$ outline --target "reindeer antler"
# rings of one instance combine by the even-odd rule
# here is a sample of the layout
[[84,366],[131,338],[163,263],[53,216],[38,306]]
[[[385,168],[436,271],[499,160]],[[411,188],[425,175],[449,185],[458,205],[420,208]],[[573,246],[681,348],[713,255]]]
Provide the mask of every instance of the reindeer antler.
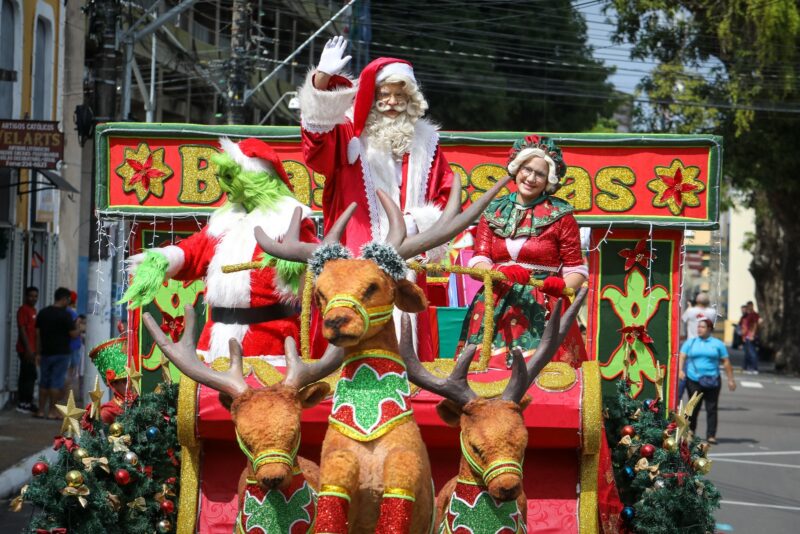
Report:
[[194,340],[196,318],[193,306],[185,305],[185,328],[180,342],[174,342],[166,336],[149,313],[144,313],[143,318],[145,326],[168,359],[183,373],[188,377],[197,382],[235,398],[247,391],[249,387],[244,380],[242,372],[242,349],[239,343],[234,339],[230,339],[229,343],[230,351],[230,366],[228,370],[223,372],[218,372],[206,366],[197,358],[196,347]]
[[352,202],[348,207],[337,219],[326,236],[320,244],[308,243],[299,240],[302,211],[299,207],[294,210],[289,227],[281,242],[277,242],[267,235],[259,225],[254,229],[255,239],[264,252],[272,256],[291,261],[307,263],[316,249],[325,244],[338,243],[345,228],[358,204]]
[[454,178],[447,204],[440,218],[427,230],[410,237],[406,236],[405,225],[402,214],[398,206],[382,191],[378,190],[377,194],[389,220],[389,229],[386,241],[394,246],[400,256],[405,259],[411,258],[421,253],[448,242],[459,233],[474,222],[501,189],[512,179],[509,175],[496,182],[494,186],[475,201],[465,210],[461,213],[461,184],[459,178]]
[[296,343],[293,338],[289,337],[285,342],[286,366],[286,375],[284,381],[285,385],[300,389],[327,376],[337,369],[341,365],[343,358],[344,350],[331,344],[330,344],[321,358],[317,361],[313,363],[304,363],[298,353]]
[[401,323],[401,336],[399,346],[399,350],[406,366],[408,377],[411,382],[423,389],[433,392],[462,406],[478,396],[470,387],[466,377],[476,349],[475,345],[467,345],[462,352],[451,374],[446,379],[437,377],[428,372],[421,363],[413,347],[410,318],[407,313],[403,313]]
[[[553,357],[566,336],[588,292],[588,288],[581,288],[575,299],[566,312],[561,316],[562,299],[560,299],[550,313],[550,317],[539,344],[534,354],[526,364],[525,380],[519,381],[511,380],[503,394],[503,399],[519,402],[525,394],[528,388],[544,367]],[[516,354],[512,351],[516,364]]]

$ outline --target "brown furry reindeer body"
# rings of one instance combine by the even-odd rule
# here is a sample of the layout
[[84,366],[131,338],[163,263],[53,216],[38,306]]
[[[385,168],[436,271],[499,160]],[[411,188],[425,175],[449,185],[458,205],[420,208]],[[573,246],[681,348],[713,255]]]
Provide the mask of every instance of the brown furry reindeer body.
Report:
[[318,533],[429,533],[434,519],[432,481],[428,456],[408,400],[410,392],[405,366],[400,356],[392,314],[394,306],[409,313],[421,312],[427,305],[425,296],[417,286],[405,279],[405,260],[448,241],[473,222],[498,191],[508,182],[502,181],[460,214],[460,183],[454,183],[447,205],[439,222],[427,231],[408,238],[400,209],[379,190],[378,195],[390,222],[387,243],[371,243],[362,248],[362,258],[353,259],[338,240],[355,205],[351,205],[319,247],[298,240],[299,216],[297,212],[290,228],[281,244],[273,241],[257,228],[256,239],[266,253],[286,260],[307,262],[316,275],[314,297],[323,317],[323,336],[332,344],[344,348],[344,367],[335,391],[332,412],[321,452]]
[[501,397],[490,399],[481,398],[468,386],[467,373],[475,351],[474,344],[464,348],[450,376],[445,379],[433,376],[421,364],[413,349],[408,318],[403,318],[400,350],[406,364],[409,380],[417,386],[445,397],[437,406],[437,411],[442,420],[450,426],[461,428],[460,438],[462,453],[458,474],[441,489],[437,498],[437,522],[445,533],[457,532],[461,527],[484,534],[507,532],[526,532],[527,510],[527,499],[522,487],[522,468],[528,435],[522,416],[530,401],[526,393],[535,378],[554,355],[567,333],[587,293],[587,289],[582,289],[568,311],[561,318],[561,300],[555,307],[535,353],[526,364],[519,349],[512,349],[513,361],[511,377]]
[[204,365],[197,357],[194,341],[195,317],[193,307],[185,306],[186,326],[180,342],[171,341],[148,313],[144,313],[144,324],[168,359],[186,376],[219,392],[224,405],[229,406],[239,445],[249,461],[240,478],[238,489],[238,512],[235,533],[298,534],[311,532],[316,518],[316,491],[319,486],[319,469],[316,464],[297,455],[300,439],[300,416],[302,409],[313,407],[325,398],[330,388],[325,382],[316,382],[334,371],[342,362],[342,350],[332,346],[320,360],[312,364],[301,362],[293,338],[286,339],[286,376],[282,382],[271,386],[255,389],[246,384],[242,372],[242,348],[235,339],[230,339],[230,368],[224,372],[218,372]]

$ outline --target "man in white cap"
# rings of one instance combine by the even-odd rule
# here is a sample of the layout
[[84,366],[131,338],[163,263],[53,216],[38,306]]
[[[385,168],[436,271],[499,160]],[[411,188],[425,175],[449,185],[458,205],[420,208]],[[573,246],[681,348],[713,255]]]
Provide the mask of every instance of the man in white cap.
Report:
[[[336,219],[353,201],[358,205],[341,241],[356,254],[362,245],[372,240],[384,240],[388,231],[388,219],[376,195],[378,189],[387,193],[402,208],[408,235],[427,230],[436,223],[447,200],[453,180],[453,173],[439,146],[438,127],[423,117],[428,105],[418,86],[411,64],[404,60],[384,57],[374,60],[363,69],[357,82],[341,74],[352,57],[344,55],[348,42],[342,37],[335,37],[326,43],[317,68],[309,74],[299,93],[302,118],[302,139],[304,158],[310,168],[326,177],[323,193],[324,230],[326,234]],[[426,313],[422,312],[414,330],[415,343],[422,360],[434,354]],[[443,247],[428,253],[429,258],[439,259],[446,251]],[[417,281],[424,288],[424,276]]]

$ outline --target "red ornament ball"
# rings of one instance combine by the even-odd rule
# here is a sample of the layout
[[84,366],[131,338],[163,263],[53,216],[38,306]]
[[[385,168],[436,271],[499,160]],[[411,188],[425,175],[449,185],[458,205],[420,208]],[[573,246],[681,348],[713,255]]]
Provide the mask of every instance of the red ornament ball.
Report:
[[161,502],[160,507],[161,511],[166,514],[172,514],[174,511],[175,506],[174,505],[173,501],[164,499],[166,500]]
[[621,430],[621,435],[624,436],[628,436],[632,437],[634,436],[636,432],[633,426],[631,425],[625,425]]
[[640,455],[645,458],[650,459],[652,458],[654,454],[656,449],[654,445],[648,443],[643,445],[640,450]]
[[32,467],[32,475],[37,476],[48,473],[49,468],[48,464],[40,461],[35,463]]
[[125,469],[118,469],[115,473],[115,480],[119,485],[123,486],[128,484],[131,480],[130,473]]

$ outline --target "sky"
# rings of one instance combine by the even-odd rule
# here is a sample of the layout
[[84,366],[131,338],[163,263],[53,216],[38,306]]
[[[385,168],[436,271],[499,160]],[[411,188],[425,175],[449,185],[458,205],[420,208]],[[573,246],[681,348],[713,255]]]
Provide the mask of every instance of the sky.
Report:
[[653,62],[634,61],[630,59],[629,52],[631,47],[626,44],[613,44],[611,38],[615,25],[610,21],[614,15],[613,11],[605,16],[602,11],[605,0],[577,0],[572,3],[585,17],[587,24],[589,43],[594,49],[595,57],[604,61],[607,66],[615,66],[618,71],[609,79],[619,91],[630,94],[634,92],[636,85],[643,76],[648,73],[653,66]]

